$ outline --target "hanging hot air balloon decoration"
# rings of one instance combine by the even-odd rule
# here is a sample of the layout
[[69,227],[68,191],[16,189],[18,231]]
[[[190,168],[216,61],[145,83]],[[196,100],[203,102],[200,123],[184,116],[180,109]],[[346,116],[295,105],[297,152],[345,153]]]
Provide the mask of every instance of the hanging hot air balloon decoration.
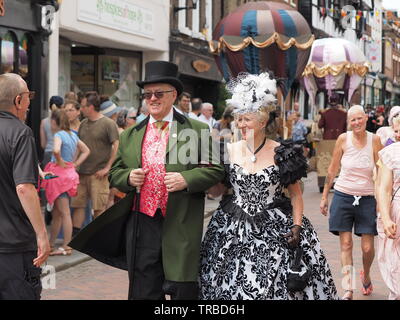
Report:
[[244,4],[220,21],[213,32],[213,39],[210,43],[210,51],[215,54],[216,63],[224,78],[228,82],[232,77],[236,77],[241,72],[247,72],[253,74],[258,74],[267,70],[273,71],[275,77],[282,79],[283,86],[281,87],[283,96],[286,97],[294,80],[300,77],[307,62],[314,39],[308,24],[304,17],[295,9],[285,4],[269,1],[259,1]]
[[370,68],[370,64],[367,60],[362,50],[353,43],[347,40],[339,38],[326,38],[315,40],[313,43],[309,60],[303,74],[304,85],[311,99],[313,105],[316,94],[321,91],[326,92],[329,97],[333,96],[334,91],[343,91],[348,102],[350,102],[355,91]]

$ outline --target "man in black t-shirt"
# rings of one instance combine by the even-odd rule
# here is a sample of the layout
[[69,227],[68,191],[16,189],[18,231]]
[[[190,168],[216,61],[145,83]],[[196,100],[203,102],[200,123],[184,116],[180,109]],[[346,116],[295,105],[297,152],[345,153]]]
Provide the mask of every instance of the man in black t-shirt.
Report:
[[7,299],[17,300],[22,299],[40,299],[41,287],[40,275],[41,271],[40,266],[48,258],[50,247],[35,185],[38,181],[38,163],[34,138],[31,129],[24,124],[30,101],[34,94],[28,90],[26,82],[17,74],[0,74],[0,203],[0,300]]

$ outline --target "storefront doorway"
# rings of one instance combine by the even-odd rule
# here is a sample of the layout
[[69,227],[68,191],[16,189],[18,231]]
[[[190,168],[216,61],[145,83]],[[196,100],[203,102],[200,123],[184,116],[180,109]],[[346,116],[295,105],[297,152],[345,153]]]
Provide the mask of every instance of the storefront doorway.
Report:
[[140,90],[136,84],[136,81],[141,79],[141,74],[142,56],[140,52],[135,52],[111,49],[105,49],[90,47],[81,47],[77,46],[71,48],[70,71],[70,77],[69,90],[73,91],[76,93],[82,93],[93,90],[99,92],[100,95],[106,95],[119,106],[126,107],[133,107],[138,108],[140,101]]

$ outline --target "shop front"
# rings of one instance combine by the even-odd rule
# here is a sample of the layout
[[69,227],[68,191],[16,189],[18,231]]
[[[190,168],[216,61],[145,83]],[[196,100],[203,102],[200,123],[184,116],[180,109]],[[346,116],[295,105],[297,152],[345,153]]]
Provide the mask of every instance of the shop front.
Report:
[[71,60],[64,59],[67,65],[62,67],[65,71],[68,67],[70,70],[69,85],[64,84],[64,88],[60,88],[60,92],[71,91],[83,93],[89,91],[96,91],[101,95],[108,95],[118,106],[133,107],[137,107],[140,96],[140,91],[136,84],[136,80],[140,80],[141,74],[142,53],[131,51],[106,48],[75,46],[71,48]]
[[171,61],[178,65],[180,76],[180,78],[184,85],[184,90],[192,95],[192,97],[199,97],[205,102],[209,102],[216,106],[217,106],[221,81],[222,77],[220,73],[213,57],[208,51],[195,50],[186,45],[175,42],[170,42],[171,57]]
[[27,119],[27,124],[32,128],[37,144],[37,150],[40,151],[40,126],[41,114],[47,107],[46,103],[47,99],[47,75],[48,53],[48,37],[51,32],[51,24],[56,8],[52,5],[50,5],[51,1],[33,1],[28,0],[20,1],[0,1],[0,34],[1,42],[0,44],[1,74],[10,72],[20,74],[27,83],[30,90],[36,92],[35,99],[31,101],[29,113]]
[[164,13],[168,13],[168,2],[161,0],[156,0],[146,3],[139,0],[91,0],[83,1],[71,0],[63,2],[60,9],[58,50],[59,54],[59,72],[56,78],[58,94],[62,95],[69,91],[80,93],[95,90],[100,94],[109,96],[117,105],[128,107],[138,107],[140,103],[140,91],[136,84],[136,80],[141,80],[143,76],[143,67],[146,62],[152,60],[168,60],[168,34],[169,16]]

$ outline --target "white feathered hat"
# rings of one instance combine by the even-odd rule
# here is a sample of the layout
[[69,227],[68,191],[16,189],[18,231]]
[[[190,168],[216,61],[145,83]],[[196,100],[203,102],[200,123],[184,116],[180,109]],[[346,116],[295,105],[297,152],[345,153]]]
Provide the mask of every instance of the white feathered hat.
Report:
[[265,72],[257,75],[246,73],[240,73],[237,78],[231,80],[227,85],[228,91],[232,93],[232,98],[226,100],[227,104],[234,107],[233,114],[240,114],[257,112],[264,108],[270,111],[275,110],[277,102],[276,96],[277,92],[277,83],[272,74]]

